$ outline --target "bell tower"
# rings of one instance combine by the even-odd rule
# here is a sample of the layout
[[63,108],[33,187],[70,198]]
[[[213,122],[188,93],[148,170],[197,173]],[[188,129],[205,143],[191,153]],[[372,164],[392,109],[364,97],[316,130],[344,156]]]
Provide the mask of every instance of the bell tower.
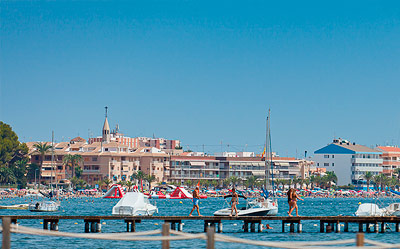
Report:
[[108,108],[106,105],[105,110],[105,119],[102,132],[102,142],[105,143],[109,143],[110,141],[110,129],[107,117],[108,113]]

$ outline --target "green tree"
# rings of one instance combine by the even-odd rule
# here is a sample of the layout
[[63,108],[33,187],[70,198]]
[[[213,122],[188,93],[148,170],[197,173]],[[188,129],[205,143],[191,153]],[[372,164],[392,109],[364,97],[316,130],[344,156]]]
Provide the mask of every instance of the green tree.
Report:
[[129,192],[134,184],[130,181],[128,181],[127,180],[126,185],[128,188],[128,192]]
[[80,166],[76,166],[75,169],[75,175],[78,179],[82,176],[83,170]]
[[366,171],[362,177],[366,180],[367,184],[367,191],[369,191],[369,188],[370,182],[372,179],[374,175],[373,176],[372,172],[368,171],[367,172]]
[[43,164],[45,155],[52,149],[52,148],[53,147],[46,142],[38,142],[33,145],[33,146],[36,150],[36,151],[40,156],[40,162],[39,177],[39,184],[41,181],[41,177]]
[[146,182],[147,181],[149,185],[149,190],[151,190],[151,186],[152,182],[156,181],[156,177],[153,175],[147,175],[145,178]]
[[106,179],[103,179],[104,185],[105,183],[107,190],[109,187],[109,186],[112,182],[112,180],[108,178],[104,178]]
[[6,124],[0,121],[0,167],[8,167],[16,162],[20,160],[27,159],[28,149],[25,143],[21,143],[18,141],[18,137],[8,124]]
[[63,159],[63,163],[69,167],[71,171],[71,177],[74,177],[75,175],[75,171],[78,166],[79,168],[79,165],[83,160],[82,156],[78,154],[66,154]]
[[239,180],[241,179],[235,176],[231,176],[229,179],[230,184],[234,187],[236,187],[237,184],[240,183],[241,180]]
[[28,149],[25,143],[21,143],[18,141],[18,137],[8,124],[6,124],[0,121],[0,182],[5,184],[10,183],[17,183],[20,187],[26,185],[26,169]]
[[326,184],[329,189],[331,188],[332,184],[332,182],[336,183],[337,182],[337,178],[336,174],[332,171],[328,171],[327,170],[326,175],[325,174],[322,178],[323,181],[325,185]]
[[254,186],[255,187],[258,180],[258,177],[253,175],[249,177],[248,177],[246,181],[245,182],[246,187],[250,187],[253,191],[254,190]]
[[40,168],[36,163],[32,163],[27,166],[27,180],[32,183],[33,182],[35,181],[35,176],[38,177],[38,173]]
[[143,180],[145,180],[146,176],[142,171],[138,171],[138,172],[133,173],[131,177],[131,179],[134,179],[140,182],[141,186],[141,190],[143,193]]
[[26,178],[27,172],[27,164],[28,160],[26,159],[21,159],[23,160],[16,161],[13,166],[12,169],[14,177],[15,175],[16,181],[16,182],[19,188],[23,188],[26,187],[27,181],[27,176]]

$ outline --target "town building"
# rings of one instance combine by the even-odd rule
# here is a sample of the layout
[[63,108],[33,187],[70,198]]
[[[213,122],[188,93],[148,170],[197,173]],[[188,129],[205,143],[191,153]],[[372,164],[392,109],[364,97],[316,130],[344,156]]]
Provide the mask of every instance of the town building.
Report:
[[379,146],[375,149],[382,152],[381,156],[383,160],[382,166],[383,168],[383,174],[384,174],[391,177],[396,169],[400,167],[400,149],[399,147],[391,146]]
[[349,184],[360,185],[364,183],[363,177],[366,172],[370,172],[374,175],[378,175],[384,171],[382,165],[383,161],[381,157],[382,152],[371,148],[344,140],[345,139],[334,139],[332,143],[322,148],[315,151],[313,161],[315,161],[317,168],[326,168],[326,171],[333,171],[336,175],[338,179],[337,185],[345,185]]

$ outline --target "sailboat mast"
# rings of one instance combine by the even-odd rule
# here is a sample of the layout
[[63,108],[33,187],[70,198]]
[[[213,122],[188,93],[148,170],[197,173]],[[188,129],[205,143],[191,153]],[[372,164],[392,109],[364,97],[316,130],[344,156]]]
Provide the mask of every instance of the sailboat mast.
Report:
[[52,148],[51,161],[51,176],[50,181],[51,189],[52,191],[52,184],[53,174],[54,158],[54,131],[52,131],[52,146],[51,144]]
[[269,173],[270,175],[269,167],[270,169],[269,160],[269,138],[269,124],[270,110],[269,108],[268,115],[266,121],[266,141],[265,162],[265,189],[268,190],[269,185],[270,187],[269,180]]

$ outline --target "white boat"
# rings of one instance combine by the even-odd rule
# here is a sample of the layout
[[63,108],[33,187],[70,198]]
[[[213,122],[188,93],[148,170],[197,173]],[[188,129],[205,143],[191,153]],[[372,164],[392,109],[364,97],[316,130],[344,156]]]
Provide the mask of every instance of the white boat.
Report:
[[153,215],[157,210],[158,213],[158,210],[156,206],[152,205],[149,201],[148,197],[143,194],[144,193],[136,192],[127,192],[121,199],[117,204],[113,207],[112,212],[113,215],[118,215],[141,216],[149,216]]
[[386,212],[388,216],[400,216],[400,203],[393,203],[388,206],[389,207],[384,208],[384,209]]
[[355,214],[357,216],[364,216],[362,217],[369,216],[385,216],[386,214],[385,210],[384,209],[380,209],[377,204],[371,203],[365,203],[360,205]]
[[35,201],[37,202],[30,203],[28,209],[33,212],[54,212],[59,210],[60,204],[56,202],[52,201]]
[[5,209],[20,210],[27,210],[29,205],[30,204],[18,204],[14,205],[0,205],[0,209]]
[[[247,201],[245,205],[237,205],[238,215],[239,216],[272,216],[277,215],[278,211],[278,208],[276,200],[274,202],[270,199],[255,199],[257,200]],[[229,207],[219,210],[214,213],[214,216],[230,216],[231,214],[231,209],[232,208]]]

